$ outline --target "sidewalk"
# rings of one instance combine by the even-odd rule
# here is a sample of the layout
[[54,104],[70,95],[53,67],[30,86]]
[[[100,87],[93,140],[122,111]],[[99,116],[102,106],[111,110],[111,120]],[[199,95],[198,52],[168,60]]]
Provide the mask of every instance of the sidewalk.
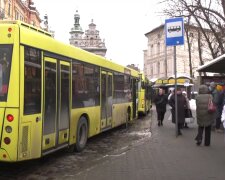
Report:
[[183,135],[176,137],[175,134],[174,124],[167,120],[170,112],[167,111],[163,127],[157,127],[155,108],[153,107],[152,113],[148,116],[151,118],[151,124],[152,137],[147,141],[122,154],[117,157],[110,157],[109,160],[86,171],[79,175],[76,179],[89,180],[133,180],[225,180],[225,149],[224,134],[212,132],[211,143],[211,147],[206,147],[202,144],[200,147],[196,146],[194,139],[197,132],[197,124],[189,125],[190,129],[182,129]]

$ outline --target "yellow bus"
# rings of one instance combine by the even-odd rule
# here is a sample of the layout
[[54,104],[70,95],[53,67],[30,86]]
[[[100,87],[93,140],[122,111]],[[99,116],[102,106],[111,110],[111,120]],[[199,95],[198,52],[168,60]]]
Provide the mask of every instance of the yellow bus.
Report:
[[137,114],[136,107],[137,92],[136,91],[139,77],[137,71],[124,67],[104,58],[67,44],[62,43],[52,38],[50,34],[42,30],[18,21],[6,22],[1,20],[0,25],[0,128],[0,161],[11,162],[20,161],[38,158],[56,151],[60,149],[69,147],[73,148],[77,151],[82,151],[85,147],[88,138],[97,134],[125,123],[135,118]]
[[152,106],[151,99],[152,88],[150,82],[146,76],[142,73],[143,74],[139,74],[140,78],[140,81],[138,83],[138,114],[141,114],[146,115],[150,110]]

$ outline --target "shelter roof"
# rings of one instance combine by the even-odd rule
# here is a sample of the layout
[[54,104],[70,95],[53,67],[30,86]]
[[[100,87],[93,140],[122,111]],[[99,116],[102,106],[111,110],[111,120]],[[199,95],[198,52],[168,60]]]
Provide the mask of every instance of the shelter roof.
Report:
[[197,71],[202,72],[206,72],[221,73],[225,73],[225,54],[222,55],[207,63],[201,66],[197,69]]

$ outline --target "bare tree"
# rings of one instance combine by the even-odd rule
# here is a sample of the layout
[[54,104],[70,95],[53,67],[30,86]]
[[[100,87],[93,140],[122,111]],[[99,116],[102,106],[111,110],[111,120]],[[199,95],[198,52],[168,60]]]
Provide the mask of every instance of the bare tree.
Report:
[[223,12],[224,14],[223,14],[225,18],[225,1],[225,0],[221,0],[222,8],[223,8]]
[[185,30],[185,32],[187,40],[188,49],[189,63],[190,77],[193,77],[192,66],[192,62],[191,47],[192,49],[191,45],[192,45],[191,41],[190,37],[191,39],[189,29],[190,18],[188,18],[188,21],[184,28]]
[[[203,65],[204,64],[202,56],[202,46],[203,46],[201,38],[202,38],[202,36],[200,31],[199,29],[197,33],[198,33],[197,39],[198,39],[197,43],[198,41],[198,47],[199,57],[200,65]],[[204,76],[206,76],[206,74],[204,71]],[[200,74],[201,77],[201,72],[199,72]]]
[[[198,38],[198,41],[205,41],[211,53],[211,57],[214,58],[218,57],[220,55],[225,53],[225,46],[224,48],[225,40],[225,4],[225,0],[165,0],[161,3],[167,4],[166,5],[162,13],[170,17],[183,16],[189,24],[193,25],[198,27],[200,31],[204,38]],[[202,54],[199,58],[201,63],[203,62]],[[188,41],[188,33],[186,33],[187,37],[186,35]],[[198,47],[199,51],[202,47]],[[203,43],[198,43],[199,46]],[[199,56],[202,53],[200,52]],[[190,55],[189,58],[190,60]]]

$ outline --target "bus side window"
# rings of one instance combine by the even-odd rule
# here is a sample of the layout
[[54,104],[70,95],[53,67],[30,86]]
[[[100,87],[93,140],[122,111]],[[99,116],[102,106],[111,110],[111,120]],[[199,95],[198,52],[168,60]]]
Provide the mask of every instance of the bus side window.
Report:
[[73,75],[72,84],[73,108],[87,107],[96,106],[100,104],[100,94],[99,90],[100,72],[99,67],[90,64],[84,63],[82,63],[74,61],[73,64],[72,69]]
[[0,101],[6,101],[7,99],[8,87],[10,75],[11,64],[12,54],[12,45],[7,45],[1,44],[0,47]]
[[40,113],[41,111],[41,52],[38,50],[33,48],[25,47],[25,58],[24,86],[24,114],[29,114]]

